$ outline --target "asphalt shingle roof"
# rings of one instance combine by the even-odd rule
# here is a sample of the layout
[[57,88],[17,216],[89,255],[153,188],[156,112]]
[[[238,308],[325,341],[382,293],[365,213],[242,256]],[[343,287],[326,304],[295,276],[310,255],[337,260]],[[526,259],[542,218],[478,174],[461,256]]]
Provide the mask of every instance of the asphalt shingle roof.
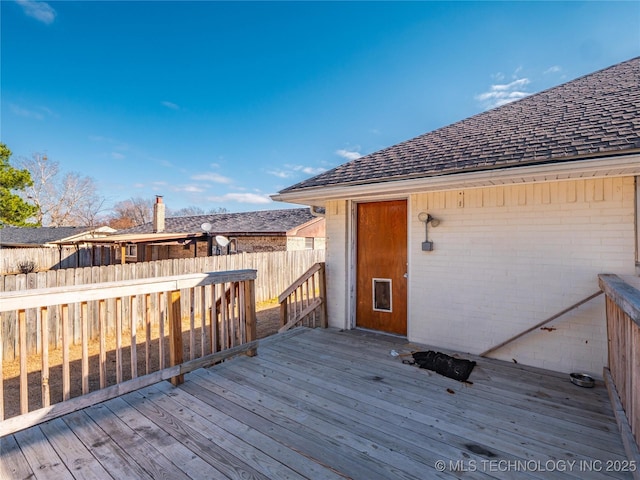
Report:
[[57,241],[79,234],[83,233],[92,229],[92,227],[86,227],[62,226],[60,227],[5,227],[0,230],[0,244],[9,245],[42,245],[49,242]]
[[627,153],[640,149],[640,56],[506,105],[482,113],[341,165],[331,170],[284,189],[280,194],[313,187],[363,184],[432,176],[484,169],[512,167],[527,164],[553,163],[606,154]]
[[[247,212],[203,215],[180,217],[166,217],[164,233],[202,233],[201,225],[206,222],[212,224],[212,234],[236,234],[273,235],[282,235],[292,228],[300,226],[314,218],[308,208],[298,208]],[[146,224],[117,232],[123,234],[153,233],[153,223]]]

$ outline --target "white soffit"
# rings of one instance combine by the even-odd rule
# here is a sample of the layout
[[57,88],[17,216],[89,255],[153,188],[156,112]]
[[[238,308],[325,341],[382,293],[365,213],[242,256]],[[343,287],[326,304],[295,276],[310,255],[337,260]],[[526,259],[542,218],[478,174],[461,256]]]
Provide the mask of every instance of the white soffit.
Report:
[[357,185],[320,186],[293,192],[273,195],[274,200],[308,205],[323,206],[327,200],[346,199],[354,199],[376,195],[388,195],[417,193],[433,191],[452,190],[493,186],[521,184],[577,179],[615,177],[640,175],[640,154],[592,160],[587,160],[495,169],[471,172],[465,172],[403,180],[372,183]]

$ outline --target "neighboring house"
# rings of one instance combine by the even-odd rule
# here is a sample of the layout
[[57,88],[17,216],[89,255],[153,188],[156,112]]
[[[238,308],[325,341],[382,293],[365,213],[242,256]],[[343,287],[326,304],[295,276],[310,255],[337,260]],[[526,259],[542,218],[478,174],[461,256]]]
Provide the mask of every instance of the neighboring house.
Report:
[[16,248],[57,247],[59,242],[68,243],[77,243],[82,244],[84,240],[89,240],[104,237],[109,235],[116,231],[116,230],[107,226],[97,227],[76,227],[72,226],[66,227],[5,227],[0,230],[0,248]]
[[324,217],[312,214],[310,208],[284,209],[236,213],[214,214],[180,217],[165,217],[165,206],[160,195],[154,205],[154,221],[147,224],[120,231],[115,235],[93,244],[109,248],[114,252],[109,256],[117,262],[122,262],[123,251],[127,262],[197,257],[202,256],[243,252],[263,252],[310,249],[324,249],[325,239]]
[[[325,208],[328,243],[326,258],[329,325],[339,328],[363,327],[407,336],[408,340],[478,355],[598,292],[598,273],[635,274],[637,262],[640,158],[640,58],[636,58],[439,129],[363,157],[282,190],[273,199]],[[492,353],[493,357],[561,371],[585,371],[600,377],[607,362],[607,341],[603,295],[598,297]]]

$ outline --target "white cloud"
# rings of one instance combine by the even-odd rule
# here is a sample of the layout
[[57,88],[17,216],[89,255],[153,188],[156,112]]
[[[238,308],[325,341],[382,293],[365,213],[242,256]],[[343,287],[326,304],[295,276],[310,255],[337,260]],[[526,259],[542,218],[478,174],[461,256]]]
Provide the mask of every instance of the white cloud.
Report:
[[56,16],[56,12],[48,3],[44,2],[29,0],[16,0],[18,4],[22,7],[26,15],[34,18],[39,21],[48,25],[53,23]]
[[16,115],[27,118],[32,118],[38,120],[43,120],[45,115],[37,111],[27,109],[15,104],[10,104],[10,108],[12,112]]
[[33,109],[24,107],[16,104],[9,104],[11,111],[16,115],[21,116],[27,118],[32,118],[38,120],[43,120],[47,117],[58,118],[60,117],[55,112],[48,108],[44,106],[39,106]]
[[297,165],[292,165],[286,164],[284,169],[280,169],[272,170],[267,171],[268,174],[273,175],[279,178],[290,178],[294,177],[296,173],[303,173],[307,175],[316,175],[322,173],[326,171],[326,169],[322,167],[316,167]]
[[359,158],[363,156],[357,151],[353,150],[340,149],[335,152],[338,156],[339,156],[344,158],[348,160],[354,160]]
[[111,152],[111,157],[115,160],[121,160],[125,159],[125,155],[122,154],[118,152]]
[[205,181],[210,181],[216,183],[225,184],[229,184],[233,181],[229,178],[216,173],[210,172],[212,173],[196,174],[191,177],[192,180]]
[[289,172],[281,170],[270,170],[266,172],[271,175],[275,176],[279,178],[289,178],[292,176],[292,172]]
[[207,198],[208,201],[219,203],[230,202],[244,203],[253,204],[266,204],[273,203],[269,195],[263,195],[252,193],[229,193],[221,196],[212,196]]
[[476,100],[484,104],[487,109],[493,108],[524,98],[532,93],[523,90],[531,81],[527,78],[520,78],[506,84],[497,84],[491,85],[488,91],[475,96]]
[[180,110],[180,106],[172,102],[166,101],[162,101],[161,104],[166,107],[173,110]]
[[299,171],[301,171],[306,174],[311,175],[316,175],[322,173],[326,171],[326,169],[322,167],[300,167]]
[[562,70],[561,66],[555,65],[546,70],[545,72],[544,70],[544,74],[555,73],[561,72]]
[[172,191],[178,192],[199,193],[206,191],[204,190],[206,189],[193,185],[187,185],[183,186],[176,186],[171,188]]

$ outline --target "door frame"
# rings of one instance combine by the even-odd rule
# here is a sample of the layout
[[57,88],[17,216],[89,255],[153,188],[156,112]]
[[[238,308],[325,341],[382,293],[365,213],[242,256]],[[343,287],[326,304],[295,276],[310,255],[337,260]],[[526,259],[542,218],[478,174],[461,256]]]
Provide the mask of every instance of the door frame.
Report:
[[[407,333],[406,337],[409,338],[410,332],[410,314],[411,306],[410,301],[411,259],[411,226],[410,222],[412,209],[409,195],[401,196],[377,197],[371,197],[361,198],[357,200],[347,200],[347,211],[350,213],[347,215],[348,247],[347,253],[348,269],[348,311],[347,328],[352,329],[356,328],[357,288],[357,222],[357,206],[361,203],[369,203],[402,200],[406,201],[407,207],[407,289],[406,301],[407,319]],[[381,331],[382,334],[395,335],[395,334]]]

